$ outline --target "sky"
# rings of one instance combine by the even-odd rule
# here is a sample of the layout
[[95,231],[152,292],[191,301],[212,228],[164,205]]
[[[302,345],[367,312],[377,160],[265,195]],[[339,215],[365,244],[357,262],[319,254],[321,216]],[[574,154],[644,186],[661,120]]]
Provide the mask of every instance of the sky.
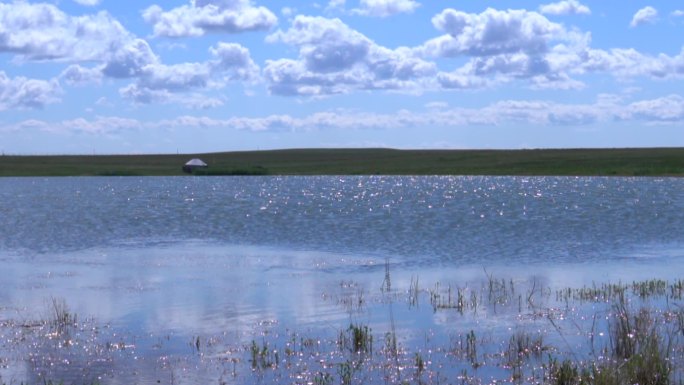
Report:
[[201,0],[147,1],[83,0],[21,1],[0,1],[0,151],[4,154],[104,154],[181,153],[323,147],[371,147],[462,149],[684,146],[684,4],[678,2],[582,0],[546,1],[322,0],[315,1],[235,0]]

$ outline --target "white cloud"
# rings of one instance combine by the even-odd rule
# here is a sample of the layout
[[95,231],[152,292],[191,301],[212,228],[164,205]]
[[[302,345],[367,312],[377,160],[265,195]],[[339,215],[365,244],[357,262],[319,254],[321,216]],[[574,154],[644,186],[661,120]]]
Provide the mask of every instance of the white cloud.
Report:
[[567,30],[561,25],[551,22],[541,15],[533,12],[509,10],[501,11],[489,9],[480,14],[473,14],[447,9],[433,18],[433,25],[448,34],[429,40],[414,50],[426,56],[443,57],[470,57],[466,63],[452,72],[440,72],[437,78],[439,85],[446,89],[460,89],[488,87],[517,80],[526,80],[533,89],[580,89],[585,87],[585,83],[573,77],[593,73],[603,73],[623,79],[644,76],[658,79],[671,78],[684,78],[684,50],[675,56],[665,55],[646,55],[634,49],[616,49],[604,50],[590,48],[591,35],[577,30]]
[[257,132],[288,131],[303,131],[329,129],[380,129],[417,128],[430,126],[453,127],[472,125],[498,125],[511,122],[541,125],[583,125],[614,118],[612,114],[598,105],[566,105],[540,101],[525,101],[509,100],[495,103],[478,109],[458,108],[445,108],[431,109],[426,112],[416,112],[401,110],[387,114],[383,114],[349,111],[332,111],[320,112],[302,117],[294,117],[290,115],[273,115],[257,118],[236,117],[222,120],[200,117],[186,116],[158,123],[162,127],[226,127]]
[[75,0],[73,1],[81,5],[88,6],[95,6],[100,4],[101,2],[101,0]]
[[259,68],[252,59],[248,49],[236,43],[231,43],[219,42],[216,47],[211,47],[209,51],[217,59],[209,62],[211,69],[214,73],[219,73],[223,74],[226,80],[241,80],[246,81],[256,79],[259,75]]
[[23,77],[18,77],[12,78],[8,77],[4,71],[0,71],[0,111],[11,109],[24,108],[31,108],[29,109],[41,108],[48,104],[55,103],[60,101],[61,89],[57,80],[54,79],[49,81],[30,79]]
[[568,15],[583,14],[587,15],[591,14],[590,8],[576,0],[567,0],[543,5],[539,8],[540,12],[545,14],[560,15]]
[[159,5],[154,5],[144,10],[142,14],[145,21],[153,24],[154,36],[176,37],[199,36],[209,33],[235,33],[259,30],[268,30],[277,24],[277,18],[273,12],[263,6],[255,7],[250,0],[191,0],[190,4],[175,8],[169,11],[164,11]]
[[663,54],[655,56],[646,55],[633,49],[612,49],[607,51],[594,49],[588,49],[579,56],[576,69],[579,71],[596,72],[606,72],[618,77],[625,78],[643,76],[647,76],[653,78],[680,78],[684,77],[684,48],[677,56],[670,56]]
[[329,0],[327,7],[326,5],[326,10],[337,10],[344,9],[346,2],[346,0]]
[[658,12],[654,7],[648,6],[637,11],[633,17],[630,26],[635,27],[646,24],[652,24],[656,22],[658,18]]
[[138,85],[145,88],[156,90],[181,91],[207,87],[211,74],[209,66],[204,63],[182,63],[173,65],[155,64],[146,66],[138,79]]
[[[181,128],[224,128],[259,132],[304,131],[331,129],[359,130],[366,129],[386,129],[436,127],[446,128],[479,125],[501,125],[517,123],[551,127],[558,126],[582,126],[614,121],[653,124],[681,124],[684,120],[684,97],[675,94],[664,97],[627,103],[620,95],[599,95],[595,102],[586,104],[568,104],[539,100],[503,100],[478,108],[451,107],[443,102],[429,103],[423,111],[398,110],[392,113],[378,113],[343,110],[324,111],[298,117],[287,114],[271,115],[260,117],[232,117],[224,119],[187,115],[159,121],[143,121],[135,119],[116,117],[97,117],[93,119],[79,118],[50,123],[33,119],[0,127],[4,131],[35,129],[46,131],[109,134],[127,130]],[[192,106],[194,96],[201,98],[199,94],[186,98],[188,106]],[[196,104],[195,108],[202,108],[201,104]]]
[[96,105],[104,107],[112,107],[115,105],[109,101],[106,97],[100,97],[95,103]]
[[142,128],[143,126],[140,121],[135,119],[116,117],[98,117],[93,120],[88,120],[84,118],[80,118],[61,121],[56,126],[51,128],[50,130],[94,134],[102,134],[118,132],[126,130],[136,130]]
[[106,12],[75,17],[66,14],[53,5],[44,3],[34,4],[22,1],[10,3],[0,3],[0,52],[17,55],[24,60],[56,60],[79,61],[97,61],[106,60],[111,51],[124,45],[132,39],[131,35],[119,22],[115,20]]
[[682,10],[676,10],[671,13],[671,16],[676,17],[684,17],[684,11]]
[[296,9],[291,7],[282,7],[281,10],[281,14],[286,17],[290,17],[294,15],[296,13]]
[[182,63],[171,65],[166,65],[155,61],[141,66],[129,66],[125,68],[136,68],[135,74],[136,82],[120,89],[120,95],[139,104],[162,103],[178,103],[195,108],[208,108],[223,105],[222,101],[212,98],[207,98],[202,102],[200,97],[196,94],[181,96],[175,94],[189,91],[223,87],[229,81],[248,81],[258,78],[259,69],[252,59],[248,50],[239,44],[221,42],[208,50],[216,59],[200,63]]
[[433,25],[446,34],[430,40],[414,50],[425,56],[434,57],[471,57],[466,63],[454,71],[438,73],[437,81],[441,87],[447,89],[462,89],[487,87],[518,80],[527,80],[532,88],[574,89],[584,87],[583,83],[571,78],[569,72],[575,68],[578,57],[578,53],[586,49],[591,36],[577,31],[568,31],[561,25],[550,21],[544,16],[538,13],[519,10],[498,11],[490,8],[479,14],[470,14],[450,9],[446,9],[432,19]]
[[163,89],[147,88],[139,84],[132,84],[119,90],[120,95],[136,104],[175,104],[184,106],[188,108],[197,109],[206,109],[219,107],[225,104],[221,99],[209,97],[200,93],[186,92],[181,94],[173,92],[167,89]]
[[433,110],[441,110],[446,109],[450,106],[448,102],[440,101],[435,101],[433,102],[429,102],[424,105],[425,108]]
[[145,67],[159,63],[159,58],[155,55],[147,42],[141,39],[135,39],[114,52],[113,53],[103,68],[103,74],[109,77],[116,78],[129,78],[136,77],[142,74]]
[[269,84],[270,93],[284,95],[323,95],[349,92],[356,89],[415,89],[420,81],[436,73],[436,65],[417,57],[413,50],[401,47],[393,50],[378,45],[359,32],[350,28],[339,19],[330,19],[319,17],[297,16],[293,21],[290,29],[286,31],[278,31],[266,39],[273,44],[278,41],[299,47],[299,58],[295,60],[290,59],[268,60],[264,69],[264,75]]
[[82,86],[92,84],[98,84],[101,82],[103,75],[101,68],[86,68],[79,65],[70,65],[61,73],[60,78],[65,81],[68,85],[75,86]]
[[[352,13],[366,16],[381,17],[386,17],[402,13],[413,13],[421,4],[414,0],[360,0],[360,7],[352,10]],[[341,2],[342,6],[345,2]]]
[[430,126],[449,127],[457,127],[475,125],[499,125],[511,122],[553,126],[558,125],[584,125],[616,119],[617,113],[631,107],[625,105],[619,106],[607,105],[600,100],[593,104],[561,104],[544,101],[505,100],[480,108],[449,108],[445,102],[429,106],[429,111],[419,112],[400,110],[393,113],[382,114],[352,111],[329,111],[316,113],[302,117],[296,117],[289,115],[273,115],[256,118],[235,117],[221,120],[204,117],[183,116],[175,119],[167,120],[157,123],[161,127],[192,127],[215,128],[228,127],[236,129],[258,132],[287,131],[303,131],[329,129],[380,129],[417,128]]
[[444,89],[467,89],[484,88],[492,83],[486,79],[470,74],[465,68],[451,72],[440,72],[437,76],[437,80],[440,86]]
[[446,9],[432,19],[433,25],[441,31],[446,32],[446,35],[430,40],[420,48],[425,55],[439,57],[454,57],[463,55],[474,56],[485,56],[501,54],[522,52],[529,53],[542,53],[548,51],[548,43],[553,40],[566,40],[568,35],[562,25],[550,21],[539,13],[522,10],[513,10],[501,11],[490,8],[479,14],[471,14],[451,9]]
[[636,102],[629,105],[628,110],[629,115],[632,119],[643,120],[650,122],[661,123],[680,123],[684,121],[684,97],[675,94],[655,99]]

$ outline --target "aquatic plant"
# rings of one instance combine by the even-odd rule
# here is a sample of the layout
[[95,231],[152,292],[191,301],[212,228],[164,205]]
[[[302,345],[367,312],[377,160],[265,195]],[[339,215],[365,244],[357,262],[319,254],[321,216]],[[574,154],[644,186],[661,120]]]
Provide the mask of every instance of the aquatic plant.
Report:
[[423,372],[425,369],[425,362],[419,352],[415,352],[415,359],[416,377],[420,377]]
[[347,349],[352,352],[357,353],[372,353],[373,336],[369,327],[365,326],[356,325],[352,323],[347,330],[340,333],[339,344],[341,349],[345,350]]
[[77,324],[77,316],[75,313],[71,313],[69,308],[65,300],[52,297],[50,305],[50,319],[47,323],[59,334],[67,332],[69,328]]
[[251,358],[250,360],[253,371],[261,370],[269,368],[277,368],[279,359],[279,355],[277,349],[270,349],[269,344],[265,341],[263,341],[261,348],[253,339],[250,348],[250,352]]
[[[674,298],[681,283],[652,280],[614,284],[610,283],[558,290],[555,303],[539,280],[516,281],[489,276],[475,283],[435,285],[435,290],[417,291],[417,278],[401,290],[398,279],[392,292],[369,292],[364,298],[369,308],[377,304],[390,312],[389,322],[378,335],[384,337],[381,350],[375,351],[373,331],[367,324],[357,321],[334,327],[334,332],[313,331],[314,335],[301,335],[289,329],[259,330],[260,336],[232,346],[233,340],[224,337],[228,348],[221,344],[220,336],[192,335],[179,342],[186,348],[190,345],[196,354],[187,359],[197,368],[211,367],[234,379],[225,382],[222,376],[217,383],[307,383],[318,385],[369,383],[374,384],[474,384],[488,381],[522,384],[662,385],[677,382],[684,374],[684,310]],[[76,325],[75,317],[62,301],[50,303],[51,319],[35,327],[28,327],[21,323],[0,325],[6,328],[18,328],[14,332],[6,334],[28,339],[33,334],[32,360],[41,360],[41,354],[55,352],[54,357],[66,360],[81,352],[85,339],[79,337],[88,321]],[[422,309],[411,307],[401,310],[440,318],[448,327],[417,342],[415,335],[394,331],[392,305],[399,295],[430,297],[440,314],[431,314],[430,308]],[[97,355],[113,354],[120,357],[138,355],[135,344],[125,344],[119,335],[103,340]],[[79,331],[66,336],[75,343],[64,350],[64,338],[54,338],[52,313],[57,314],[67,329]],[[505,290],[506,301],[488,302],[490,282],[496,297]],[[360,283],[350,281],[344,287],[355,292],[364,289]],[[501,319],[510,329],[488,331],[488,325],[500,324]],[[48,360],[36,363],[39,368],[61,364]],[[526,306],[531,292],[534,306]],[[52,333],[42,333],[48,327]]]
[[329,373],[325,372],[317,372],[314,376],[313,380],[313,384],[316,385],[332,385],[333,381],[333,376]]
[[338,369],[338,374],[342,385],[351,385],[353,376],[355,371],[355,365],[350,361],[346,361],[339,364]]
[[479,366],[477,359],[477,339],[474,330],[471,330],[466,336],[465,354],[470,363],[475,368]]
[[[411,278],[409,290],[409,296],[408,300],[411,307],[418,306],[419,294],[420,293],[418,285],[419,281],[418,277],[415,277],[415,281],[413,275]],[[388,280],[389,278],[385,279],[389,282]]]

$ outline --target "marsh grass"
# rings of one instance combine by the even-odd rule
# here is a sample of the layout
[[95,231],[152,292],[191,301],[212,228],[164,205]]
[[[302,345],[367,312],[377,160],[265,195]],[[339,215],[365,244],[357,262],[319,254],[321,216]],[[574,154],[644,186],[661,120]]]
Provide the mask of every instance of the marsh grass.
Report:
[[[556,290],[555,302],[551,290],[533,276],[522,290],[511,279],[495,278],[488,274],[481,291],[436,283],[434,288],[422,293],[428,296],[434,312],[454,312],[465,318],[467,310],[476,308],[478,303],[484,303],[491,308],[498,306],[505,313],[516,307],[519,317],[546,318],[553,324],[563,343],[559,345],[540,330],[522,329],[511,335],[501,354],[492,349],[491,344],[478,337],[481,330],[472,330],[453,339],[449,349],[455,357],[466,362],[476,372],[496,366],[510,370],[509,380],[515,383],[582,384],[612,384],[619,385],[636,384],[657,385],[673,383],[674,363],[684,363],[684,356],[674,357],[675,347],[682,345],[684,334],[684,308],[670,309],[671,304],[681,297],[683,285],[681,279],[670,283],[658,279],[620,283],[612,283]],[[586,303],[602,305],[595,315],[583,313],[579,322],[566,319],[576,307]],[[413,352],[414,379],[422,384],[422,374],[428,369],[420,352]],[[417,282],[412,277],[408,292],[410,309],[417,300]],[[604,336],[600,352],[596,353],[595,345],[598,334]],[[387,332],[384,345],[396,344],[395,337]],[[468,384],[474,378],[465,372],[461,381]],[[553,303],[565,303],[568,309],[549,307]],[[468,317],[477,318],[477,312],[470,312]],[[543,362],[544,355],[548,355],[548,361]],[[586,338],[580,346],[581,336]],[[498,355],[504,360],[496,362]]]
[[445,290],[441,289],[440,284],[436,283],[434,288],[429,290],[430,301],[433,311],[453,309],[462,315],[468,311],[476,312],[480,301],[477,292],[466,287],[462,288],[457,286],[454,290],[450,284]]
[[196,169],[192,171],[192,174],[198,176],[260,176],[269,175],[270,173],[268,169],[264,167],[256,165],[258,166],[241,167],[231,168],[222,167],[222,168],[211,167],[204,169]]
[[[261,331],[261,337],[243,342],[229,355],[213,360],[212,352],[225,349],[216,336],[194,335],[181,341],[186,346],[190,343],[195,353],[193,365],[225,366],[224,373],[232,374],[234,383],[308,383],[318,385],[347,384],[479,384],[493,381],[520,384],[662,385],[675,383],[684,373],[684,310],[676,298],[680,295],[681,281],[650,280],[628,283],[606,284],[557,290],[555,298],[543,281],[533,277],[525,281],[487,276],[476,282],[436,283],[433,290],[418,290],[417,279],[411,279],[402,290],[397,279],[392,292],[375,289],[378,293],[366,292],[363,300],[370,311],[353,317],[354,321],[325,333],[315,330],[308,334],[299,334],[288,329],[287,333]],[[408,336],[404,324],[397,324],[400,329],[394,330],[391,311],[393,305],[406,307],[404,317],[412,312],[442,320],[445,324],[443,333],[422,337]],[[50,303],[51,317],[44,327],[68,329],[76,324],[76,317],[63,300],[52,299]],[[118,348],[104,349],[104,353],[134,355],[136,347],[122,344]],[[433,308],[420,309],[411,304],[415,296],[431,298]],[[365,292],[361,283],[347,282],[339,286],[339,291]],[[76,344],[58,352],[78,353],[80,344]],[[390,323],[382,326],[386,313],[377,314],[379,309],[390,312]],[[362,318],[374,312],[373,329]],[[51,337],[46,345],[57,345],[62,338]],[[376,337],[383,341],[381,349],[374,349]],[[508,325],[508,330],[492,330],[499,324]],[[29,329],[24,332],[40,334],[40,330]],[[408,298],[392,303],[400,295]],[[67,338],[79,338],[76,332]]]
[[270,348],[269,343],[264,340],[261,345],[258,345],[255,340],[252,340],[250,347],[250,351],[251,359],[250,357],[251,366],[253,371],[258,371],[271,368],[278,368],[279,357],[278,350]]
[[270,175],[542,175],[621,175],[625,176],[684,175],[684,148],[594,149],[500,150],[404,150],[363,148],[365,149],[301,149],[262,151],[247,151],[200,154],[68,156],[0,156],[0,176],[73,176],[106,174],[127,175],[182,175],[182,165],[190,159],[196,157],[204,159],[209,165],[209,170],[214,170],[221,175],[263,175],[264,170]]
[[78,322],[78,318],[76,314],[71,312],[65,300],[52,297],[50,300],[49,309],[49,317],[48,324],[56,333],[61,334],[68,332],[70,328],[76,326]]
[[357,325],[353,323],[345,330],[340,331],[338,342],[341,350],[355,353],[372,354],[373,348],[373,338],[370,327],[363,325]]

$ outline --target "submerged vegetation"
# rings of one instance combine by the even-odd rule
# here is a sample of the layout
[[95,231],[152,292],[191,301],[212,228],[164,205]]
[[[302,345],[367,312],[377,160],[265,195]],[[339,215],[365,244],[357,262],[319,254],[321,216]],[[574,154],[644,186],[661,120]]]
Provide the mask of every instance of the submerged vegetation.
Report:
[[[354,282],[341,282],[339,296],[328,297],[344,308],[352,321],[335,332],[284,329],[268,324],[247,342],[234,341],[227,334],[192,336],[190,366],[163,354],[156,361],[160,366],[147,381],[165,383],[225,383],[306,383],[320,385],[345,384],[472,384],[495,383],[574,385],[587,384],[625,385],[630,384],[655,385],[680,383],[684,375],[684,307],[681,303],[683,282],[657,279],[627,283],[608,283],[572,288],[553,289],[534,276],[528,279],[497,278],[485,272],[485,279],[460,284],[439,282],[420,290],[417,278],[412,277],[406,288],[395,278],[390,286],[388,269],[381,290],[367,291]],[[6,341],[0,359],[5,369],[14,365],[17,356],[30,361],[38,376],[8,382],[0,369],[0,384],[72,384],[126,381],[124,374],[106,370],[95,377],[86,375],[99,365],[113,365],[139,359],[135,339],[88,321],[79,321],[63,299],[50,299],[46,321],[29,323],[3,322],[4,336],[14,336],[13,346]],[[444,331],[395,329],[393,310],[400,310],[420,316],[422,304],[430,304],[424,309],[445,322]],[[365,317],[370,313],[387,312],[384,323]],[[180,365],[187,380],[179,378],[174,365]],[[79,356],[85,353],[94,355],[89,360]],[[58,383],[46,378],[61,378]]]
[[118,155],[0,156],[0,176],[98,176],[183,175],[181,166],[191,158],[202,158],[210,166],[205,170],[195,170],[197,175],[441,175],[562,175],[623,176],[684,176],[684,148],[636,148],[632,149],[556,149],[534,150],[406,150],[384,149],[302,149],[259,151],[249,151],[176,155]]

